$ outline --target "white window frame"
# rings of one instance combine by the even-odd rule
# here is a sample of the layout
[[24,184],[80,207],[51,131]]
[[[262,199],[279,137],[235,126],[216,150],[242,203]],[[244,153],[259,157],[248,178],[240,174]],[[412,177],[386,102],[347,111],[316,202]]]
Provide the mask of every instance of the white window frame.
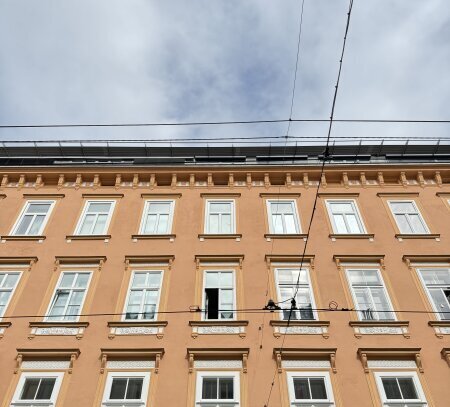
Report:
[[[226,272],[231,272],[233,279],[233,318],[228,319],[220,318],[220,311],[218,312],[219,318],[217,319],[206,319],[206,311],[201,313],[202,315],[202,320],[207,321],[223,321],[225,325],[227,321],[232,321],[237,319],[237,314],[235,310],[236,308],[236,296],[237,292],[236,281],[236,273],[234,269],[208,269],[203,271],[202,292],[202,310],[206,310],[206,276],[207,272],[221,273]],[[219,311],[220,309],[220,300],[219,302]],[[220,294],[220,288],[219,291]]]
[[[312,320],[297,320],[300,321],[311,321],[315,320],[316,321],[320,319],[316,310],[316,305],[315,298],[310,276],[310,270],[308,267],[286,266],[279,266],[274,269],[276,286],[278,302],[282,300],[280,289],[279,273],[277,272],[280,270],[305,270],[307,278],[309,291],[310,292],[311,302],[312,311],[314,319]],[[288,308],[291,306],[290,302],[286,302],[279,305],[283,308]],[[284,318],[283,309],[280,312],[280,320],[287,321]]]
[[[267,199],[266,203],[268,218],[269,227],[270,233],[275,234],[275,228],[273,222],[273,217],[274,213],[272,213],[272,204],[283,203],[289,203],[292,205],[294,218],[295,227],[296,229],[295,234],[302,234],[301,228],[301,224],[298,211],[297,204],[295,199]],[[284,232],[280,234],[291,234]]]
[[[428,289],[428,287],[426,283],[423,278],[421,271],[423,270],[425,271],[431,269],[439,269],[439,268],[448,270],[450,269],[449,267],[441,266],[437,266],[433,267],[420,267],[416,268],[416,271],[424,289],[427,297],[436,317],[440,320],[450,321],[450,314],[448,319],[446,319],[442,318],[441,313],[443,311],[439,311],[436,307],[433,299]],[[449,306],[450,308],[450,304],[449,302]]]
[[[115,210],[116,200],[86,200],[82,213],[78,221],[77,225],[75,229],[75,235],[84,236],[89,236],[93,235],[92,233],[88,234],[80,234],[81,230],[87,215],[89,206],[93,203],[104,203],[111,204],[108,215],[103,232],[98,235],[103,235],[107,234],[114,211]],[[98,214],[97,217],[98,219]]]
[[[329,373],[325,371],[290,371],[286,373],[288,382],[289,406],[295,407],[299,407],[303,406],[307,407],[316,406],[330,407],[334,406],[334,396]],[[295,399],[294,382],[293,378],[323,378],[328,398],[326,400],[322,399]]]
[[[419,379],[417,373],[414,371],[398,371],[394,372],[374,372],[375,377],[380,398],[383,406],[389,407],[394,405],[399,407],[408,406],[426,407],[428,404]],[[415,389],[420,399],[387,399],[382,381],[382,377],[410,378],[412,378],[414,383]]]
[[[5,305],[3,314],[0,311],[0,321],[4,316],[8,309],[10,303],[15,293],[15,291],[22,277],[23,272],[18,270],[4,270],[0,269],[0,274],[18,274],[19,276],[15,284],[11,289],[11,293]],[[7,290],[3,289],[0,285],[0,293],[1,291],[5,291]]]
[[[386,287],[386,285],[381,272],[378,268],[364,268],[350,267],[345,269],[346,279],[351,293],[354,306],[358,308],[358,303],[351,280],[349,275],[349,271],[357,271],[361,270],[368,271],[376,271],[379,278],[382,284],[382,287],[386,296],[388,304],[390,309],[389,312],[393,315],[393,319],[388,321],[397,321],[397,316],[394,310],[393,304],[392,304],[389,293]],[[357,311],[358,319],[361,321],[368,321],[362,318],[362,311]],[[373,321],[387,321],[385,320],[377,319],[373,319]],[[378,314],[378,311],[373,311],[377,314]]]
[[[42,235],[43,231],[44,231],[56,202],[55,200],[28,200],[24,205],[17,219],[10,232],[10,236],[38,236]],[[29,233],[22,235],[16,235],[16,232],[27,211],[31,204],[51,204],[47,212],[40,228],[37,234],[30,235]],[[30,223],[29,229],[33,223]]]
[[[205,217],[204,234],[215,234],[210,232],[210,203],[231,203],[231,214],[230,212],[231,220],[231,229],[229,233],[222,233],[220,232],[216,234],[224,234],[224,235],[231,234],[236,234],[236,203],[234,199],[206,199],[205,205]],[[220,228],[220,221],[219,226]]]
[[63,320],[65,319],[59,320],[51,319],[51,316],[49,314],[55,299],[55,296],[63,277],[65,273],[89,274],[89,276],[84,295],[82,301],[80,305],[80,309],[79,313],[81,314],[83,311],[85,301],[88,294],[93,273],[91,270],[63,270],[60,274],[56,285],[53,291],[45,316],[44,321],[47,322],[56,323],[54,324],[63,323],[78,322],[80,317],[81,316],[77,316],[75,320]]
[[[241,405],[240,398],[240,373],[235,371],[197,371],[196,384],[196,389],[195,406],[208,406],[215,407],[219,405],[222,407],[228,406],[233,407],[238,407]],[[231,400],[216,399],[218,400],[208,399],[202,399],[202,390],[203,378],[209,378],[207,377],[222,378],[227,378],[231,377],[234,379],[233,383],[233,387],[234,399],[230,401]]]
[[[154,321],[158,320],[158,314],[160,303],[161,294],[164,278],[164,270],[133,270],[130,277],[130,281],[129,281],[127,294],[125,302],[124,307],[122,318],[123,321]],[[136,273],[155,273],[153,274],[159,273],[161,274],[160,285],[159,287],[155,311],[155,319],[146,319],[142,318],[134,319],[127,319],[126,316],[129,299],[131,292],[133,280]],[[142,309],[139,310],[142,312]]]
[[[367,233],[356,199],[326,199],[326,205],[328,214],[332,227],[334,234],[343,234],[341,235],[350,234],[365,234]],[[339,231],[334,218],[332,208],[332,203],[347,203],[351,205],[353,209],[353,213],[356,217],[357,222],[361,232],[356,233],[352,233],[348,232],[343,233]],[[344,221],[346,224],[347,230],[348,228],[346,220],[344,215]]]
[[169,215],[167,232],[159,235],[171,234],[172,230],[174,213],[175,207],[175,200],[171,199],[150,199],[145,201],[144,208],[141,219],[139,230],[139,234],[143,235],[144,233],[147,220],[148,211],[151,203],[170,203],[170,210]]
[[[48,407],[55,406],[58,396],[64,375],[64,372],[22,372],[14,394],[12,399],[11,406],[40,406],[40,405]],[[20,400],[20,397],[23,390],[23,387],[27,378],[55,378],[55,384],[53,389],[51,398],[47,400]]]
[[[400,229],[400,226],[398,222],[392,207],[391,204],[394,203],[411,203],[416,211],[417,214],[425,230],[424,234],[431,234],[430,233],[430,231],[426,222],[415,200],[397,199],[393,200],[388,200],[388,205],[395,222],[398,230],[400,234],[423,234],[422,232],[405,232]],[[411,229],[413,229],[409,221],[407,216],[406,218],[409,225]]]
[[[111,406],[124,407],[128,406],[137,407],[147,407],[147,402],[150,383],[150,372],[135,372],[121,371],[119,372],[108,372],[108,374],[102,399],[102,406]],[[133,378],[135,377],[143,378],[143,383],[141,396],[141,400],[133,399],[128,400],[124,399],[120,400],[116,399],[109,399],[112,383],[114,378]]]

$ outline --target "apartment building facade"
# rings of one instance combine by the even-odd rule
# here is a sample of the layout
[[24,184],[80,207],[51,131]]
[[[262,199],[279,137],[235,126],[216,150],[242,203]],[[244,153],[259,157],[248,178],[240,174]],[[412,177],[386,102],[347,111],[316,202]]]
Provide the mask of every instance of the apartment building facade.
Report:
[[[144,406],[148,407],[289,406],[447,406],[450,392],[450,148],[443,146],[357,146],[335,147],[321,174],[322,148],[181,148],[39,146],[5,147],[0,153],[0,406]],[[315,205],[314,218],[308,235],[309,222]]]

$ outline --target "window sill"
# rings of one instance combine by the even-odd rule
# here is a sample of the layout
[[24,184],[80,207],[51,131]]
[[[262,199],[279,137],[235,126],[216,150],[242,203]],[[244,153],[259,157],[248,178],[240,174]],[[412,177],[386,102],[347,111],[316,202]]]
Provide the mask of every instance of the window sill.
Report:
[[199,234],[198,237],[201,240],[199,241],[203,241],[206,239],[235,239],[236,241],[240,241],[242,237],[242,234]]
[[5,236],[1,236],[1,242],[3,243],[7,241],[38,241],[39,243],[43,242],[46,238],[46,236],[40,235],[27,236],[25,235],[16,236],[14,235],[3,235]]
[[329,333],[328,328],[330,324],[330,321],[306,320],[293,320],[289,321],[289,327],[287,320],[271,320],[270,324],[274,329],[273,335],[277,338],[285,334],[306,335],[322,335],[324,339],[329,339]]
[[366,239],[370,241],[373,241],[374,239],[374,234],[329,234],[329,236],[333,242],[334,241],[337,239]]
[[155,335],[158,339],[162,339],[164,335],[164,328],[168,325],[168,321],[148,321],[137,320],[133,321],[112,321],[108,322],[108,327],[110,328],[110,332],[108,336],[109,339],[113,339],[117,336],[130,336],[151,335]]
[[89,326],[89,322],[30,322],[28,327],[32,328],[28,338],[32,339],[36,336],[74,336],[78,339],[82,339],[85,329]]
[[107,242],[111,239],[111,235],[67,235],[65,240],[69,243],[73,240],[103,240]]
[[408,329],[409,325],[409,321],[391,321],[375,320],[373,321],[350,321],[349,324],[354,330],[354,336],[359,339],[364,335],[402,335],[409,340],[410,334]]
[[396,234],[395,237],[399,240],[397,241],[401,241],[404,239],[433,239],[437,241],[440,241],[440,234]]
[[192,331],[191,335],[194,339],[201,335],[239,335],[240,338],[245,338],[246,334],[245,327],[248,326],[249,321],[245,320],[216,320],[212,321],[208,320],[209,321],[189,321],[189,325],[192,327]]
[[446,335],[450,335],[450,321],[448,320],[444,320],[440,321],[429,321],[428,324],[431,327],[435,330],[435,336],[441,339]]
[[270,242],[272,238],[273,239],[302,239],[306,242],[307,234],[265,234],[264,236],[266,240]]
[[10,322],[0,322],[0,339],[2,339],[7,328],[8,328],[13,324]]
[[175,240],[176,236],[175,234],[136,234],[131,236],[131,238],[133,242],[137,242],[139,240],[169,240],[172,242]]

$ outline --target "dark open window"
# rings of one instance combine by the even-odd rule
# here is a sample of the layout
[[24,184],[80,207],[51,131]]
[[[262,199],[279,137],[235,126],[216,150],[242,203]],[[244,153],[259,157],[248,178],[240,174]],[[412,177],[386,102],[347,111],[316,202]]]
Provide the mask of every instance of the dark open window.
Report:
[[206,301],[205,303],[206,307],[205,313],[206,315],[206,319],[218,319],[219,317],[219,289],[217,288],[207,288],[205,289]]

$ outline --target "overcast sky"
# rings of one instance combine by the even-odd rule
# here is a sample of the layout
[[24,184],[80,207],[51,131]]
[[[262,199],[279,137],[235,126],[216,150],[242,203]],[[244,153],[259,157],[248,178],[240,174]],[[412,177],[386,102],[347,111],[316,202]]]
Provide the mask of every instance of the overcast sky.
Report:
[[[0,0],[0,124],[117,123],[283,119],[289,116],[301,4],[301,0],[164,0]],[[449,119],[450,74],[450,9],[448,0],[355,0],[335,116],[341,118]],[[348,0],[306,0],[294,111],[293,118],[327,118],[329,114],[346,20]],[[156,128],[41,130],[0,130],[0,139],[60,139],[173,137],[284,136],[287,124],[187,128]],[[367,136],[448,136],[450,125],[335,125],[332,135]],[[297,124],[291,127],[291,136],[326,136],[326,124]]]

